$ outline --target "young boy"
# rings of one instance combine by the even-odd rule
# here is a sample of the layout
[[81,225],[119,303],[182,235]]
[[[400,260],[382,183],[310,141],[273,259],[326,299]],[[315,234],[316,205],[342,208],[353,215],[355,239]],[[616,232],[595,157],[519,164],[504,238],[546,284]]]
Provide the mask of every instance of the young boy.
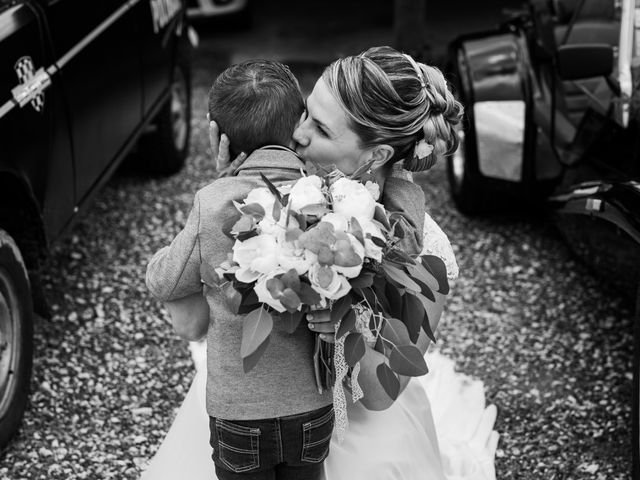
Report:
[[[260,361],[249,373],[244,373],[240,353],[243,319],[229,309],[223,288],[210,288],[206,294],[210,315],[203,325],[186,325],[182,331],[207,331],[207,412],[210,417],[210,438],[217,477],[221,480],[244,478],[321,478],[324,458],[328,455],[334,417],[331,393],[318,394],[312,365],[314,334],[307,328],[299,328],[292,334],[286,333],[279,322],[275,321],[269,344]],[[185,226],[169,246],[156,253],[148,265],[146,281],[151,293],[162,302],[173,301],[202,292],[201,263],[216,267],[226,260],[234,242],[221,230],[237,213],[232,201],[242,201],[252,189],[265,186],[260,172],[276,185],[292,183],[299,178],[303,163],[292,150],[292,134],[304,111],[304,104],[297,80],[285,65],[271,61],[252,61],[229,67],[216,80],[209,95],[209,116],[230,139],[230,152],[251,152],[234,176],[218,179],[196,193],[193,208]]]

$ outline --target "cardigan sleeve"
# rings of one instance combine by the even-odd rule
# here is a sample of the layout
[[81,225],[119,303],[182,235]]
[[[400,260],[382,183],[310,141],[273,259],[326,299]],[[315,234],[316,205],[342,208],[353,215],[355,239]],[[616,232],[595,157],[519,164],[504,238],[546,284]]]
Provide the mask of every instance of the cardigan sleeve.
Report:
[[179,299],[198,292],[202,289],[200,270],[201,256],[199,235],[200,225],[200,203],[198,192],[194,199],[194,204],[184,227],[169,245],[156,252],[147,265],[146,278],[146,285],[153,296],[163,302]]

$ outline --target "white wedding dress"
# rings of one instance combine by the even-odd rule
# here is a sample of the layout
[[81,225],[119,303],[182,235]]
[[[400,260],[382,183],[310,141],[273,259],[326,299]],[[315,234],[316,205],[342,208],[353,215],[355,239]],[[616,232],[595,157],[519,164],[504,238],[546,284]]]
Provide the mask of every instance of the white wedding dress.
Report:
[[[334,436],[325,465],[325,480],[495,480],[494,459],[499,435],[493,428],[496,417],[496,406],[485,406],[483,383],[455,372],[453,362],[438,353],[426,353],[426,359],[430,370],[427,375],[413,379],[391,407],[383,412],[370,412],[358,403],[349,405],[348,414],[349,425],[343,442],[339,443]],[[190,345],[196,368],[196,374],[190,389],[165,439],[143,475],[141,480],[211,480],[216,478],[209,443],[209,421],[205,408],[206,362],[206,344],[193,343]],[[438,256],[444,260],[450,279],[457,277],[458,269],[450,244],[446,236],[433,220],[426,214],[424,253]]]

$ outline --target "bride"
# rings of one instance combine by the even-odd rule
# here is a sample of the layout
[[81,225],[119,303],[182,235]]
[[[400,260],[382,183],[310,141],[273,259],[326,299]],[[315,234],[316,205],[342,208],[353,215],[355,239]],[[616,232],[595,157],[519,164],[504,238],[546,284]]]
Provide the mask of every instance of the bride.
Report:
[[[493,427],[496,416],[496,406],[485,407],[483,385],[454,372],[452,362],[437,353],[426,354],[430,372],[421,378],[404,378],[404,389],[395,402],[391,401],[373,376],[369,377],[366,370],[375,371],[377,352],[369,349],[359,377],[367,401],[348,405],[348,427],[342,443],[334,438],[324,467],[326,480],[445,479],[491,480],[495,478],[493,463],[498,436]],[[298,153],[304,160],[326,168],[333,166],[348,175],[362,166],[363,152],[373,146],[383,146],[381,153],[391,163],[404,158],[403,168],[420,172],[431,167],[439,155],[452,153],[458,145],[454,127],[460,121],[461,107],[454,99],[440,71],[420,63],[388,47],[377,47],[358,55],[337,60],[326,69],[307,101],[307,117],[294,133]],[[190,345],[196,367],[196,376],[167,436],[143,475],[143,480],[195,479],[216,478],[209,443],[208,416],[205,408],[206,346],[195,342]],[[431,218],[425,215],[423,252],[443,258],[450,279],[457,277],[457,266],[448,239]],[[383,170],[383,199],[401,198],[410,203],[412,189],[420,189],[410,182],[410,174],[397,165]],[[326,341],[332,341],[332,328],[315,315],[308,325],[313,332],[325,331]],[[437,321],[445,304],[442,296],[430,318]],[[218,142],[216,127],[212,125],[212,146],[216,153]],[[389,211],[403,206],[384,202]],[[429,343],[425,341],[421,345],[425,352]]]

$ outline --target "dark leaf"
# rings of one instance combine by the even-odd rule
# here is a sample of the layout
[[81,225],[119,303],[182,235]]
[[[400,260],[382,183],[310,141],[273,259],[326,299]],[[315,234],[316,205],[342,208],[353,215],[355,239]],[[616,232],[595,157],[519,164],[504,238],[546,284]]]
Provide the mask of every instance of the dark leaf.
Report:
[[422,321],[422,327],[429,339],[435,343],[436,343],[436,339],[431,326],[428,314],[425,313],[423,318]]
[[230,238],[235,240],[235,236],[232,232],[234,226],[238,220],[240,218],[236,215],[233,216],[228,218],[222,223],[221,230],[226,236]]
[[368,235],[368,236],[374,245],[375,245],[382,248],[383,247],[386,245],[386,242],[382,239],[374,235]]
[[298,292],[300,289],[300,285],[301,283],[298,275],[296,269],[290,269],[284,274],[279,278],[285,286],[291,289],[295,292]]
[[375,208],[374,219],[382,224],[386,230],[391,230],[391,227],[388,219],[386,214],[384,210],[381,206],[377,205],[376,206]]
[[243,321],[241,348],[240,354],[243,359],[255,352],[258,348],[271,333],[273,325],[272,315],[262,307],[252,311],[246,315]]
[[352,288],[362,288],[369,287],[373,284],[374,272],[366,271],[362,271],[358,277],[350,279],[349,282]]
[[396,263],[404,264],[409,265],[415,265],[416,261],[405,252],[397,248],[394,248],[388,252],[387,257],[392,261]]
[[253,230],[254,226],[254,220],[252,216],[243,214],[237,222],[233,226],[231,230],[231,234],[236,234],[245,233]]
[[252,217],[257,222],[261,221],[265,216],[265,210],[260,204],[256,203],[252,203],[250,204],[244,205],[240,207],[240,211],[244,214]]
[[301,311],[296,311],[291,313],[285,312],[280,314],[281,320],[284,326],[285,331],[290,334],[294,333],[298,327],[305,313]]
[[389,313],[390,311],[390,305],[387,298],[386,291],[387,282],[385,282],[383,278],[377,277],[374,282],[372,287],[375,294],[377,298],[378,303],[384,312]]
[[365,242],[364,241],[364,237],[362,227],[358,221],[355,217],[351,217],[349,222],[349,226],[347,232],[351,234],[364,246]]
[[277,276],[266,281],[266,287],[268,291],[274,299],[279,299],[284,289],[286,288],[284,284]]
[[422,322],[425,312],[421,301],[417,297],[408,293],[403,296],[403,308],[402,319],[408,330],[410,338],[413,343],[416,343],[419,335]]
[[407,328],[404,323],[397,319],[392,317],[390,318],[385,318],[381,333],[384,338],[392,343],[396,346],[403,345],[409,345],[411,342]]
[[348,366],[352,367],[364,356],[366,349],[365,342],[362,334],[354,332],[355,333],[349,333],[345,339],[344,350],[345,360]]
[[278,299],[287,310],[288,312],[292,313],[298,310],[301,304],[300,298],[298,296],[291,288],[285,288],[282,293]]
[[392,370],[400,375],[411,376],[420,376],[429,372],[423,355],[417,347],[412,345],[404,345],[393,348],[389,357],[389,365]]
[[411,279],[406,272],[387,263],[383,263],[382,267],[388,278],[406,288],[417,292],[421,292],[420,286]]
[[260,171],[260,175],[262,179],[265,183],[271,192],[276,198],[280,203],[282,206],[286,206],[286,202],[283,201],[283,199],[282,195],[269,179],[261,172]]
[[437,327],[437,322],[438,322],[442,312],[442,305],[428,299],[421,294],[417,294],[416,297],[422,302],[427,320],[423,320],[422,325],[428,337],[434,342],[436,342],[434,332]]
[[220,283],[220,279],[213,266],[212,266],[205,260],[203,260],[200,266],[200,273],[201,281],[205,284],[210,287],[214,287]]
[[316,305],[320,302],[321,298],[320,294],[313,289],[308,283],[301,282],[300,287],[300,291],[299,289],[298,295],[302,303],[306,305]]
[[244,241],[248,239],[258,235],[257,231],[255,229],[245,232],[243,232],[236,234],[234,238],[240,241]]
[[280,220],[281,216],[282,206],[280,202],[276,201],[273,206],[272,212],[272,216],[276,223]]
[[449,292],[449,287],[446,266],[441,258],[431,255],[425,255],[421,257],[422,263],[425,268],[437,281],[439,285],[438,292],[446,296]]
[[397,288],[393,284],[387,283],[385,288],[385,292],[389,307],[388,311],[390,315],[396,318],[402,318],[403,305],[402,300],[405,295],[401,295]]
[[418,279],[414,277],[413,279],[421,288],[421,289],[419,293],[421,293],[427,298],[432,301],[435,301],[435,297],[433,292],[431,288],[427,285]]
[[356,289],[356,292],[368,302],[370,306],[374,308],[375,311],[378,303],[372,288],[368,287],[369,288],[362,288]]
[[353,309],[349,309],[349,311],[342,318],[340,325],[336,334],[336,338],[342,338],[347,332],[351,332],[355,329],[356,321],[356,314]]
[[379,381],[381,385],[387,394],[392,400],[396,400],[399,394],[400,389],[400,385],[399,380],[396,375],[389,367],[386,363],[380,363],[376,369],[376,374]]
[[421,262],[417,262],[412,265],[408,266],[407,265],[407,269],[414,279],[418,280],[427,285],[432,291],[436,291],[439,289],[439,285],[438,281],[424,266]]
[[266,338],[255,351],[243,359],[243,369],[244,373],[247,373],[253,369],[266,350],[269,344],[270,339],[267,336]]
[[300,214],[301,213],[306,216],[319,218],[330,212],[330,211],[325,205],[321,204],[313,204],[311,205],[307,205],[300,210]]
[[350,293],[340,298],[333,303],[331,307],[330,317],[332,322],[336,323],[343,318],[348,311],[351,310],[352,300]]

